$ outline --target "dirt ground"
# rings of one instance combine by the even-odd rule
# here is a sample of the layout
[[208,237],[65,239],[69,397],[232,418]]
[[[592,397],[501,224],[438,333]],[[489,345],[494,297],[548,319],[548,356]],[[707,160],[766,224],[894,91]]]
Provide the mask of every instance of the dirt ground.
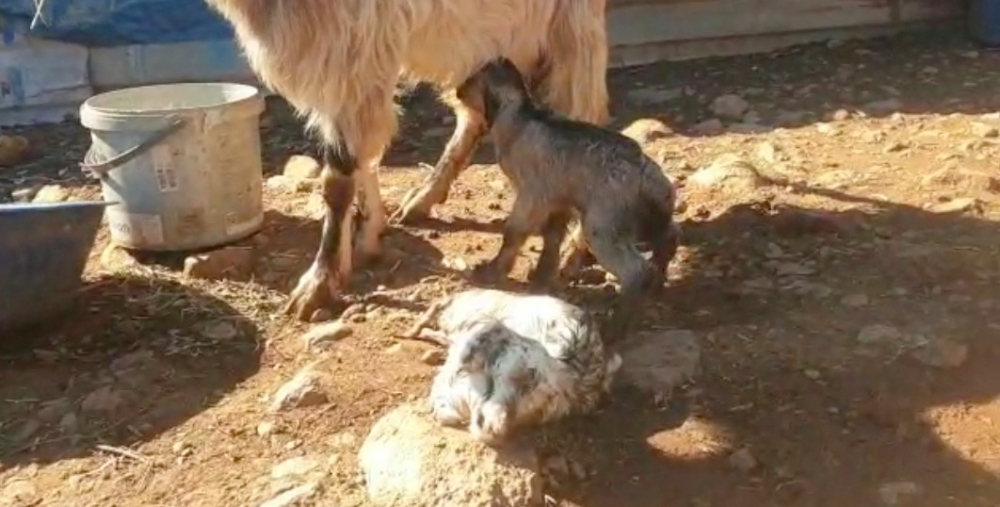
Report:
[[[638,118],[660,118],[675,132],[647,145],[680,187],[685,239],[665,292],[642,311],[643,328],[691,329],[701,344],[701,370],[690,385],[659,406],[641,393],[618,389],[603,412],[543,430],[538,438],[587,472],[585,478],[565,483],[553,497],[558,505],[586,507],[658,506],[727,507],[878,505],[988,507],[1000,505],[1000,137],[1000,54],[975,49],[958,31],[942,30],[875,40],[811,45],[771,54],[659,64],[611,72],[613,112],[619,128]],[[429,223],[388,229],[384,261],[358,270],[352,283],[353,335],[336,343],[327,362],[333,383],[327,403],[275,414],[267,413],[267,397],[317,355],[303,350],[299,337],[307,327],[277,312],[319,241],[319,208],[309,191],[267,187],[265,229],[249,241],[257,254],[252,282],[183,280],[177,259],[101,264],[107,233],[102,230],[85,274],[88,284],[76,314],[36,335],[2,337],[0,347],[0,505],[107,506],[256,506],[280,492],[271,477],[273,465],[298,455],[316,460],[327,477],[306,505],[367,505],[355,453],[371,424],[391,407],[426,394],[434,369],[419,360],[425,345],[393,340],[432,299],[467,285],[454,267],[483,260],[499,246],[498,228],[513,195],[485,149]],[[87,133],[74,123],[15,129],[29,138],[39,158],[12,169],[0,169],[0,193],[33,184],[58,183],[77,198],[97,196],[97,186],[76,168],[88,146]],[[453,125],[445,109],[420,94],[408,100],[402,129],[380,176],[389,210],[424,176],[417,162],[434,163]],[[289,155],[309,150],[298,124],[279,101],[272,101],[262,125],[266,176],[277,175]],[[728,153],[756,166],[764,182],[730,192],[694,186],[687,177]],[[715,99],[727,93],[746,99],[754,114],[719,131],[710,124]],[[564,289],[569,300],[588,304],[608,298],[602,279]],[[519,288],[537,251],[524,250],[509,286]]]

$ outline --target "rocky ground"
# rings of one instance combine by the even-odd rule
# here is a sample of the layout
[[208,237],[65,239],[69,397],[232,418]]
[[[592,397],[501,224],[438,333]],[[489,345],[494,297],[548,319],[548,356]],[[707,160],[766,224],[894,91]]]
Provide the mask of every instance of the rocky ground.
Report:
[[[684,244],[670,272],[670,287],[641,311],[644,329],[673,337],[667,350],[654,351],[674,366],[676,390],[651,393],[622,385],[600,413],[526,435],[541,458],[547,502],[567,506],[823,506],[870,505],[994,507],[1000,503],[1000,194],[1000,54],[975,49],[957,32],[945,30],[863,42],[833,42],[764,55],[651,65],[611,73],[616,127],[648,118],[635,132],[681,189]],[[78,313],[36,335],[6,336],[0,343],[0,505],[117,506],[369,505],[357,455],[373,423],[396,406],[423,399],[438,358],[429,346],[393,340],[431,300],[466,285],[462,271],[499,247],[498,225],[513,196],[485,149],[429,223],[388,230],[384,261],[356,272],[348,313],[340,323],[306,326],[276,312],[318,242],[320,209],[307,169],[281,175],[286,159],[309,148],[287,107],[273,100],[264,121],[267,220],[261,234],[225,251],[187,261],[182,257],[137,259],[111,248],[102,230],[86,272],[88,284]],[[0,167],[0,201],[81,199],[98,196],[98,187],[75,167],[87,149],[87,133],[73,123],[4,131],[24,137],[30,152]],[[419,94],[409,99],[402,131],[382,171],[383,194],[391,207],[424,176],[417,162],[433,162],[452,128],[446,110]],[[598,269],[561,295],[586,306],[604,300],[611,287]],[[446,443],[425,456],[501,467],[478,450],[457,458]],[[430,467],[461,484],[494,484],[462,468]],[[539,243],[521,256],[509,287],[519,289]],[[409,408],[393,415],[404,420],[420,410]]]

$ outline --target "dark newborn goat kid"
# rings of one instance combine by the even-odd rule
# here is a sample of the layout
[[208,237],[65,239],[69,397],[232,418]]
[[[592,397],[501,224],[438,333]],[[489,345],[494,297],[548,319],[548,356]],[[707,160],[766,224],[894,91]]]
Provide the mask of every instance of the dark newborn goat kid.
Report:
[[[680,231],[672,221],[675,201],[675,190],[655,161],[646,156],[635,141],[617,132],[591,124],[570,120],[534,103],[528,93],[521,74],[509,60],[501,58],[487,64],[458,88],[458,98],[471,108],[481,112],[489,126],[499,165],[516,190],[516,198],[504,228],[502,245],[496,257],[476,268],[476,278],[492,282],[508,275],[519,251],[529,235],[541,233],[544,247],[529,281],[537,287],[548,285],[559,271],[559,252],[574,214],[580,218],[584,246],[603,267],[617,277],[621,285],[621,295],[609,330],[620,338],[627,334],[630,321],[626,315],[635,311],[645,289],[662,287],[666,268],[677,251]],[[652,263],[648,262],[636,247],[641,240],[652,246]]]

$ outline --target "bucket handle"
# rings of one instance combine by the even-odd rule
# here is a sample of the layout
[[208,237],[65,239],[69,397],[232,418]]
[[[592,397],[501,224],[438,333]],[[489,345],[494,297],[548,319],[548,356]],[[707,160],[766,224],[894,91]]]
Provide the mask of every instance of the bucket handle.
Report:
[[83,161],[80,165],[82,169],[86,170],[103,178],[110,171],[136,158],[166,139],[179,130],[184,126],[183,118],[172,115],[167,117],[168,125],[155,131],[147,138],[135,146],[116,156],[101,162],[93,161],[97,156],[92,146],[86,154]]

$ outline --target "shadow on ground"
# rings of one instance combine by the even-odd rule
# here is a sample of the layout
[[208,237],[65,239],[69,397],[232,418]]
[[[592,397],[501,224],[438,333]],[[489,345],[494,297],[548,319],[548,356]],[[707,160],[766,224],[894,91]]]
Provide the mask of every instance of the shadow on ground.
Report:
[[200,290],[163,278],[107,277],[86,285],[73,313],[42,330],[3,341],[0,375],[0,466],[10,467],[28,463],[46,463],[93,454],[97,445],[124,447],[151,440],[207,409],[258,371],[261,351],[256,326],[233,306]]
[[[545,434],[548,445],[591,469],[590,479],[567,489],[563,497],[580,507],[837,505],[994,506],[1000,502],[1000,457],[996,440],[982,429],[980,420],[962,423],[971,408],[1000,397],[1000,377],[997,373],[1000,295],[996,288],[1000,272],[1000,224],[971,214],[939,214],[900,204],[877,202],[827,190],[828,197],[871,206],[863,212],[832,213],[754,203],[717,216],[684,224],[690,257],[684,273],[646,315],[646,325],[694,329],[702,347],[701,373],[663,409],[633,392],[618,391],[609,407],[597,416],[571,423]],[[871,341],[858,339],[860,329],[872,325],[890,326],[901,334]],[[837,225],[827,228],[789,227],[788,223],[812,223],[801,214]],[[968,346],[967,359],[953,349],[934,349],[939,340]],[[863,304],[843,298],[858,293],[868,298]],[[677,411],[687,412],[687,422],[681,426]]]

